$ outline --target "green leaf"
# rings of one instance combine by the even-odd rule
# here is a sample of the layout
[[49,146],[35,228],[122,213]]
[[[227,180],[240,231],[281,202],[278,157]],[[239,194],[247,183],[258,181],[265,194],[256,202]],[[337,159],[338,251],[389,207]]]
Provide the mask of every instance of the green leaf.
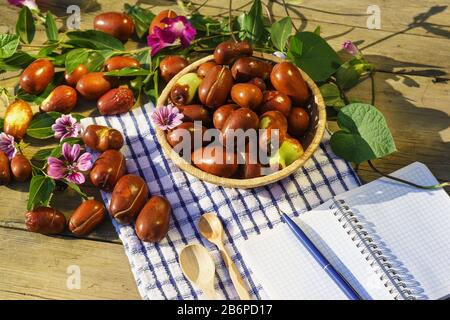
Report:
[[19,13],[18,19],[16,25],[16,32],[19,36],[21,41],[25,43],[31,43],[34,37],[36,30],[35,24],[31,10],[26,6],[23,6]]
[[356,163],[360,163],[382,157],[397,151],[392,135],[382,114],[372,105],[357,103],[353,103],[342,108],[338,115],[337,123],[341,129],[332,135],[330,142],[333,152],[348,161]]
[[66,73],[70,74],[74,71],[77,66],[81,64],[85,64],[89,56],[90,50],[90,49],[81,48],[77,48],[72,50],[68,52],[66,56],[65,63]]
[[54,137],[54,131],[50,128],[61,115],[61,113],[57,112],[48,112],[44,113],[37,114],[31,122],[27,130],[27,135],[34,138],[39,139],[46,139]]
[[112,55],[112,51],[108,50],[104,50],[100,51],[94,51],[90,52],[86,62],[85,64],[89,71],[90,72],[94,72],[99,71],[103,68],[105,61],[106,57],[108,57]]
[[36,175],[32,177],[30,184],[28,201],[27,206],[27,210],[32,210],[39,206],[48,206],[55,188],[55,182],[50,178],[46,176],[42,175]]
[[257,43],[261,38],[263,34],[264,30],[264,26],[262,12],[262,5],[260,0],[255,0],[248,14],[245,14],[243,18],[242,25],[243,29],[246,33],[246,37],[252,42]]
[[19,43],[19,38],[17,35],[7,34],[1,34],[0,37],[0,59],[3,59],[11,57],[16,51]]
[[54,58],[51,56],[55,54],[55,50],[57,49],[59,45],[58,43],[53,43],[55,44],[49,45],[47,46],[39,50],[39,51],[36,57],[39,58],[46,58],[44,57]]
[[150,69],[152,64],[152,59],[149,51],[150,49],[146,50],[144,50],[139,52],[134,55],[134,58],[140,63],[141,67],[142,68],[146,69]]
[[341,66],[337,71],[335,75],[336,81],[339,85],[341,89],[347,90],[357,85],[360,79],[361,74],[368,71],[372,70],[372,65],[368,63],[363,59],[356,57],[349,61],[341,65]]
[[125,49],[121,41],[103,32],[95,30],[86,30],[84,31],[72,31],[67,33],[69,40],[65,43],[78,47],[83,48],[87,48],[101,50],[111,50],[124,51]]
[[45,30],[47,37],[48,40],[51,41],[57,41],[58,39],[58,27],[57,29],[55,18],[53,14],[49,11],[46,15],[45,22]]
[[339,109],[345,106],[345,103],[341,96],[341,94],[339,88],[335,85],[330,83],[326,83],[319,88],[324,99],[326,106],[334,107]]
[[[333,74],[334,74],[341,64],[341,60],[337,54],[321,36],[311,32],[298,32],[292,39],[288,54],[289,59],[290,59],[311,77],[314,81],[319,82],[325,81]],[[297,52],[297,46],[292,46],[292,41],[297,42],[298,40],[302,42],[302,52]]]
[[128,67],[118,70],[114,70],[109,72],[105,72],[105,75],[110,76],[145,76],[150,74],[152,72],[149,70],[144,69],[140,68],[136,68]]
[[54,149],[55,148],[46,148],[44,149],[39,149],[32,157],[33,160],[39,161],[43,161],[47,160],[47,159],[51,154]]
[[13,71],[25,68],[27,66],[35,60],[36,59],[27,53],[23,52],[18,51],[20,52],[15,52],[11,57],[1,60],[0,61],[0,71]]
[[318,25],[314,31],[314,33],[320,36],[321,32],[321,27],[319,26]]
[[130,15],[134,22],[135,26],[136,33],[139,38],[142,38],[148,31],[150,25],[155,16],[151,11],[140,7],[138,5],[134,5],[124,4],[124,12]]
[[290,17],[286,17],[274,23],[269,29],[271,40],[274,46],[279,50],[283,52],[285,51],[286,44],[292,32],[292,22]]
[[303,44],[300,40],[300,39],[296,37],[292,37],[289,43],[289,49],[287,53],[287,56],[289,60],[295,61],[296,59],[300,59],[301,56],[303,51]]

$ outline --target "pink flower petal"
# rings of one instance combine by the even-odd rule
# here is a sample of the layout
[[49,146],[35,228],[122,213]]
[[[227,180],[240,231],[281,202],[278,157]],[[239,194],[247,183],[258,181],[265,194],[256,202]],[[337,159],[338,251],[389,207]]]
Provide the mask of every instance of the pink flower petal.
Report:
[[85,178],[83,174],[79,172],[75,171],[66,176],[66,180],[74,183],[78,185],[82,184],[85,182]]
[[169,30],[158,28],[160,27],[155,27],[153,33],[148,36],[147,39],[148,46],[152,47],[151,54],[153,56],[158,52],[164,48],[169,46],[174,43],[176,39],[176,35],[169,31]]
[[90,153],[86,152],[85,151],[79,158],[76,166],[78,170],[83,171],[87,171],[91,169],[92,167],[92,156]]
[[66,172],[66,167],[62,161],[58,159],[53,157],[49,157],[47,161],[48,161],[48,163],[47,174],[52,178],[56,180],[58,180],[64,177]]
[[76,144],[75,144],[72,146],[68,143],[67,142],[63,144],[62,150],[62,154],[67,161],[72,164],[73,163],[76,161],[79,155],[80,151],[80,145]]

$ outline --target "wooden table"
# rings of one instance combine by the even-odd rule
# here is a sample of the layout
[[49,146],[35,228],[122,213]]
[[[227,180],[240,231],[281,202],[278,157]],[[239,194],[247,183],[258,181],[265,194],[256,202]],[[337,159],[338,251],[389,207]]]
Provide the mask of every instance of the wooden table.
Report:
[[[300,29],[313,30],[320,25],[322,33],[337,50],[346,39],[357,41],[368,59],[375,64],[378,71],[375,78],[376,106],[383,112],[392,131],[399,151],[374,163],[385,172],[390,172],[415,161],[426,163],[439,180],[450,180],[450,87],[448,83],[450,68],[450,10],[438,0],[423,0],[419,2],[378,0],[346,0],[336,1],[331,5],[329,0],[305,0],[300,4],[290,5],[290,13]],[[0,298],[13,299],[140,299],[123,248],[108,220],[95,233],[84,239],[76,239],[69,234],[55,237],[49,237],[24,231],[23,217],[27,201],[26,185],[14,183],[7,187],[0,187]],[[82,27],[90,27],[94,16],[101,11],[121,10],[123,3],[132,1],[112,1],[100,0],[89,13],[82,13]],[[2,0],[0,14],[0,32],[13,30],[17,16],[17,9],[6,5],[6,1]],[[366,26],[368,5],[379,5],[381,12],[381,30],[368,30]],[[66,192],[56,198],[56,206],[69,214],[79,203],[78,197]],[[215,15],[227,15],[227,9],[223,0],[209,0],[199,12]],[[72,265],[81,267],[81,289],[68,290],[66,284]],[[370,100],[371,87],[368,79],[351,91],[350,96],[366,101]],[[149,3],[158,4],[151,9],[156,13],[166,8],[176,8],[173,1],[140,1],[145,7],[153,7]],[[286,14],[278,1],[269,1],[267,8],[276,19]],[[366,165],[359,168],[359,176],[366,182],[378,177]],[[239,13],[248,10],[251,1],[233,1],[234,10]],[[1,86],[13,87],[18,78],[4,80],[4,75],[0,75]],[[33,153],[40,144],[32,140],[32,145],[26,153]],[[0,115],[4,114],[4,102],[0,109]],[[330,128],[335,129],[336,125],[330,122]],[[60,9],[64,1],[57,1]],[[194,3],[203,3],[203,0],[195,0]]]

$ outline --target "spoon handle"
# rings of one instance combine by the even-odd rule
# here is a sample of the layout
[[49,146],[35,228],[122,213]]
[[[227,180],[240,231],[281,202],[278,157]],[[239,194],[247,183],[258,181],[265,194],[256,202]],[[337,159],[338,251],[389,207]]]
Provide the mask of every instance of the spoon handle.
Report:
[[236,265],[232,260],[231,257],[223,244],[219,245],[219,249],[224,260],[225,264],[229,271],[230,277],[235,288],[241,300],[251,300],[251,296],[249,295],[247,287]]

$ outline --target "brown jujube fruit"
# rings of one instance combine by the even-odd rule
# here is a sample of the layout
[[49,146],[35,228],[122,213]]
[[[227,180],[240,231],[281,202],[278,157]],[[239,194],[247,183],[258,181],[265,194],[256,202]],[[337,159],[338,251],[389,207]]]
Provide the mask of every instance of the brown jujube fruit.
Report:
[[121,152],[111,149],[102,153],[99,158],[95,162],[90,173],[90,178],[93,185],[103,190],[107,191],[111,191],[114,187],[119,179],[124,175],[126,170],[125,165],[125,159]]
[[25,223],[28,231],[44,234],[46,235],[51,234],[57,234],[63,232],[65,228],[66,222],[65,216],[60,212],[54,208],[46,207],[38,207],[33,210],[26,213],[25,216]]
[[298,138],[299,138],[305,133],[309,126],[310,118],[308,113],[305,109],[295,107],[297,108],[292,108],[288,118],[288,131],[293,137]]
[[237,155],[233,152],[227,152],[224,148],[217,146],[206,146],[206,147],[195,150],[192,155],[192,160],[195,166],[204,171],[210,174],[226,178],[233,176],[236,172],[238,168],[237,159]]
[[253,50],[251,46],[248,42],[244,41],[241,42],[237,42],[231,39],[223,42],[216,46],[214,53],[214,59],[217,64],[222,65],[228,65],[232,63],[232,62],[240,57],[245,56],[252,56]]
[[93,150],[103,152],[110,149],[120,150],[124,143],[124,139],[122,134],[118,130],[104,126],[98,125],[89,125],[85,130],[82,135],[82,139],[86,146],[87,146]]
[[207,74],[213,67],[217,65],[216,63],[212,61],[208,61],[200,65],[197,70],[197,74],[202,78],[204,78]]
[[135,26],[133,20],[127,15],[123,13],[119,12],[107,12],[97,15],[94,19],[94,29],[100,31],[104,32],[124,42],[128,40],[133,34],[135,30]]
[[[234,141],[229,139],[236,136],[235,131],[241,128],[244,132],[250,129],[257,130],[259,125],[259,119],[257,114],[248,108],[240,108],[231,112],[221,130],[223,138],[224,145],[230,144]],[[235,139],[234,143],[237,144],[237,139]]]
[[72,233],[78,236],[85,235],[89,233],[101,223],[104,218],[105,214],[105,208],[103,204],[99,201],[93,199],[84,201],[74,212],[70,218],[69,223],[69,228]]
[[271,139],[278,139],[278,148],[287,135],[287,129],[288,125],[286,117],[282,113],[278,111],[268,111],[260,116],[260,129],[267,129],[260,133],[259,140],[259,146],[263,152],[267,152],[267,150],[272,150],[271,145]]
[[211,123],[211,118],[208,110],[202,105],[185,105],[187,106],[183,106],[177,107],[184,116],[183,119],[184,122],[188,122],[201,121],[203,126],[209,126]]
[[267,91],[267,86],[264,80],[260,78],[256,77],[251,79],[246,83],[248,83],[256,85],[263,93],[266,89]]
[[203,126],[195,126],[193,122],[184,122],[172,130],[169,131],[166,136],[168,142],[174,149],[179,143],[183,143],[186,133],[189,133],[190,143],[190,147],[191,145],[190,151],[192,151],[196,148],[196,142],[200,148],[203,144],[203,138],[204,132],[208,129]]
[[54,67],[53,63],[46,59],[41,58],[36,60],[26,67],[22,73],[20,77],[19,83],[21,88],[27,93],[31,94],[36,95],[44,91],[47,86],[52,80],[54,76]]
[[110,90],[100,97],[97,103],[97,107],[101,115],[112,115],[121,114],[129,111],[133,106],[135,102],[133,93],[131,89],[124,87],[121,87]]
[[164,10],[154,17],[150,25],[149,30],[149,34],[151,34],[154,32],[154,28],[157,27],[163,29],[168,25],[164,24],[166,23],[160,22],[166,18],[173,18],[177,17],[177,14],[172,10]]
[[32,173],[32,169],[30,161],[23,155],[21,154],[17,154],[12,158],[11,163],[11,170],[12,174],[16,180],[20,182],[24,182],[30,179]]
[[22,100],[14,100],[6,109],[4,120],[3,128],[4,132],[8,134],[13,136],[16,140],[20,140],[24,137],[29,126],[32,120],[33,114],[32,110],[29,104]]
[[103,72],[92,72],[94,73],[89,73],[81,77],[76,86],[77,91],[87,100],[96,100],[112,88],[117,85],[116,79],[111,77],[105,76]]
[[109,210],[110,214],[115,220],[121,224],[126,224],[132,221],[137,215],[145,204],[148,198],[148,193],[149,191],[146,182],[139,176],[129,174],[120,178],[113,190]]
[[271,82],[275,89],[291,97],[292,101],[294,105],[304,105],[307,101],[309,97],[309,93],[307,85],[300,72],[298,68],[293,64],[289,62],[280,62],[274,66],[270,75]]
[[109,72],[110,71],[118,70],[126,68],[140,68],[140,62],[135,59],[131,57],[123,56],[116,56],[109,58],[105,63],[105,70]]
[[239,108],[240,107],[236,104],[226,104],[216,109],[213,115],[213,123],[215,128],[221,130],[232,111],[233,111]]
[[244,157],[244,164],[242,167],[242,179],[249,179],[256,178],[262,176],[262,167],[260,163],[258,162],[257,158],[257,154],[253,154],[247,145],[246,152],[245,150]]
[[172,56],[168,56],[161,60],[159,67],[161,76],[166,83],[170,81],[172,78],[189,64],[187,60],[184,57],[176,55],[170,55]]
[[272,64],[266,61],[262,60],[252,57],[241,57],[234,63],[231,69],[232,76],[235,81],[240,82],[246,82],[256,77],[258,78],[265,79],[269,78],[270,74],[272,70]]
[[83,76],[88,73],[90,72],[84,64],[80,64],[73,70],[71,74],[67,74],[67,72],[64,73],[66,83],[70,86],[74,87],[78,84],[77,83],[81,78]]
[[159,196],[153,196],[145,205],[139,214],[136,221],[136,233],[140,240],[147,242],[159,242],[167,235],[169,227],[170,218],[172,211],[170,204],[166,198]]
[[54,111],[66,114],[71,112],[76,105],[77,101],[77,92],[72,87],[65,85],[61,85],[56,87],[42,103],[39,109],[44,112],[50,112]]
[[8,158],[6,154],[2,151],[0,151],[0,185],[5,185],[9,184],[11,180],[11,176],[10,163]]
[[232,100],[240,106],[245,108],[249,108],[255,111],[261,103],[263,99],[263,95],[260,89],[255,85],[248,83],[239,83],[232,86],[231,95]]
[[291,110],[291,99],[286,94],[276,91],[263,91],[263,101],[259,111],[262,113],[269,111],[278,111],[282,113],[286,117],[288,117]]
[[230,92],[233,82],[230,70],[228,68],[221,66],[214,66],[202,81],[198,89],[198,95],[201,102],[209,107],[214,108],[218,107],[224,104]]

